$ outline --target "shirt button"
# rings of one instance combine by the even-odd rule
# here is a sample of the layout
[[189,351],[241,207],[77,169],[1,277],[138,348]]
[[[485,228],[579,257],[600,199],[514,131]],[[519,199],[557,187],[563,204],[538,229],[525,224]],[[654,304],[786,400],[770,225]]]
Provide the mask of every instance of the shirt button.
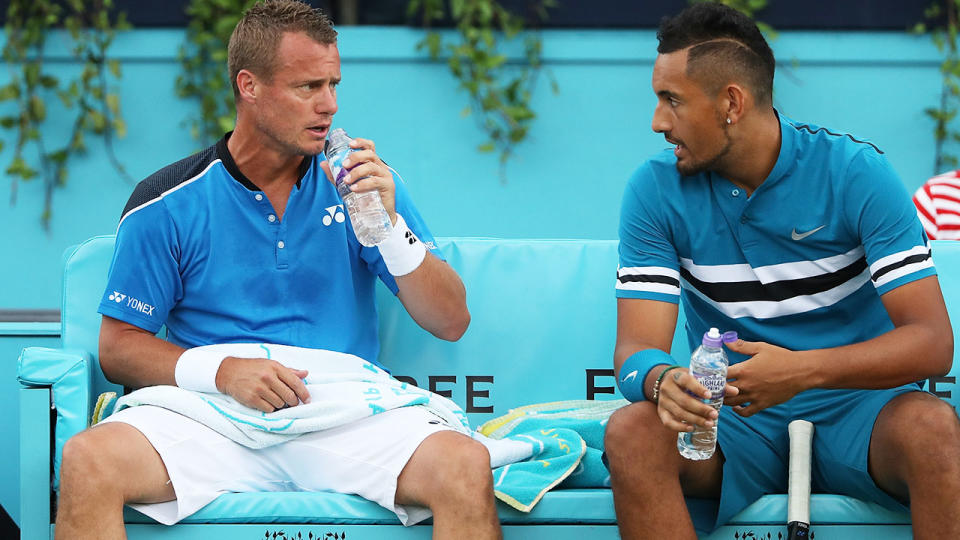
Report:
[[277,245],[279,249],[283,249],[285,247],[285,243],[283,241],[279,241]]
[[255,195],[255,199],[258,201],[262,201],[263,197],[263,195],[258,193],[258,194]]
[[740,219],[740,223],[742,224],[746,224],[748,221],[748,217],[746,216],[742,216]]
[[731,192],[732,196],[736,197],[739,196],[740,192],[740,190],[735,188]]
[[271,215],[268,216],[268,221],[272,223],[276,221],[276,216],[271,214]]

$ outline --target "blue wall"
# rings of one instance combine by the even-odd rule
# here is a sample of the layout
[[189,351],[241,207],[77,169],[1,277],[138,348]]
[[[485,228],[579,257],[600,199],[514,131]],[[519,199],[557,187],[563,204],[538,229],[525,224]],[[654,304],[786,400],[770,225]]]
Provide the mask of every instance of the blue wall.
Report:
[[[649,87],[656,42],[652,31],[550,31],[544,34],[546,66],[561,88],[553,95],[545,78],[536,89],[534,106],[540,117],[506,169],[506,182],[500,181],[496,156],[474,150],[483,140],[473,119],[459,114],[466,103],[445,66],[432,63],[414,50],[421,33],[405,28],[341,28],[343,79],[337,123],[356,135],[374,139],[381,154],[400,172],[435,234],[445,236],[615,238],[621,191],[631,171],[646,157],[667,145],[649,129],[655,99]],[[821,33],[783,32],[772,44],[781,63],[774,92],[777,106],[788,116],[855,133],[878,143],[912,191],[932,172],[934,149],[931,123],[922,112],[939,100],[939,55],[927,39],[899,33]],[[43,186],[37,183],[20,183],[16,207],[7,205],[9,176],[0,189],[0,308],[59,308],[60,256],[66,247],[94,235],[112,232],[133,184],[123,181],[107,163],[102,144],[91,140],[89,155],[73,164],[68,185],[56,193],[53,222],[48,233],[39,226]],[[195,111],[175,96],[172,84],[180,69],[175,56],[184,34],[178,30],[140,30],[121,35],[112,51],[124,63],[120,91],[130,134],[115,147],[132,176],[139,178],[199,148],[181,123]],[[0,404],[15,418],[15,359],[20,347],[30,344],[52,346],[56,336],[43,337],[27,326],[0,331]],[[16,439],[6,438],[11,447],[0,446],[0,503],[17,518]],[[50,67],[60,74],[74,73],[77,67],[67,60],[63,43],[51,45]],[[61,144],[68,120],[52,121],[47,136]],[[3,169],[9,160],[9,134],[3,133],[8,147],[0,156]]]
[[[536,88],[534,106],[540,117],[506,169],[505,183],[499,178],[496,154],[479,154],[475,149],[483,140],[474,120],[460,115],[467,102],[444,65],[432,63],[414,49],[422,33],[408,28],[350,27],[340,29],[343,79],[337,123],[353,134],[375,140],[381,155],[402,174],[436,236],[615,238],[621,189],[632,170],[647,156],[666,146],[649,128],[655,99],[649,87],[656,42],[652,31],[595,31],[555,30],[544,33],[546,66],[559,85],[559,94],[553,94],[545,77]],[[783,32],[772,44],[781,63],[776,82],[775,103],[786,115],[870,138],[883,148],[909,188],[916,188],[933,170],[932,124],[922,112],[939,99],[939,56],[929,39],[898,32],[840,33]],[[0,204],[0,258],[0,308],[58,308],[58,262],[63,249],[92,235],[112,232],[133,185],[120,179],[107,162],[101,142],[91,140],[89,155],[73,164],[68,185],[56,192],[53,221],[48,234],[39,227],[42,187],[38,182],[20,184],[17,205]],[[175,56],[184,34],[179,30],[140,30],[121,35],[111,51],[124,63],[120,92],[129,135],[116,144],[118,156],[136,179],[199,148],[181,123],[195,111],[174,95],[173,82],[180,70]],[[62,45],[51,45],[51,68],[62,73],[74,72]],[[66,119],[47,130],[52,141],[67,130]],[[0,201],[7,200],[9,182],[1,183]],[[5,169],[10,144],[0,157]]]

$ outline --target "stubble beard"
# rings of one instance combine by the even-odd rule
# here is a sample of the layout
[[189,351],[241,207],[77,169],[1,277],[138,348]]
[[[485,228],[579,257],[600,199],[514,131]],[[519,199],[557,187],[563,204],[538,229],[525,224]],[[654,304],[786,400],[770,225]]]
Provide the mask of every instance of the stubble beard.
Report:
[[725,122],[725,117],[719,117],[718,122],[723,134],[724,142],[723,147],[716,153],[712,156],[704,160],[685,164],[681,164],[679,159],[675,165],[679,173],[683,176],[693,176],[708,171],[715,171],[719,168],[719,164],[729,152],[732,146],[732,142],[728,132],[728,126]]

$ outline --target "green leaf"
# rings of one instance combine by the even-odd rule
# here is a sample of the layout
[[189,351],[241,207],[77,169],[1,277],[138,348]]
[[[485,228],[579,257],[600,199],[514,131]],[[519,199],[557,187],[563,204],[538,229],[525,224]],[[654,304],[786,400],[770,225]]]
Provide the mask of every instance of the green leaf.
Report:
[[114,114],[118,114],[120,110],[119,96],[115,94],[108,94],[105,99],[105,102],[107,106],[109,111]]
[[114,77],[119,78],[121,77],[121,69],[119,60],[114,59],[107,61],[107,66],[110,72]]
[[94,110],[90,110],[87,115],[88,127],[98,134],[102,134],[107,124],[106,117],[101,112]]
[[38,84],[40,77],[40,67],[38,63],[34,62],[31,62],[24,65],[23,69],[24,77],[28,87],[34,87]]
[[37,122],[43,122],[46,117],[46,109],[43,100],[38,96],[35,95],[31,97],[29,104],[29,114],[32,119]]
[[477,150],[484,153],[489,153],[494,151],[495,147],[494,143],[490,142],[489,142],[482,144],[477,147]]
[[0,102],[5,101],[12,99],[16,99],[20,97],[20,88],[16,83],[12,83],[7,85],[0,87]]
[[113,130],[119,138],[124,138],[127,134],[127,129],[125,121],[121,118],[117,117],[118,118],[114,118],[112,125],[113,125]]
[[221,133],[225,133],[233,130],[235,126],[235,119],[232,117],[225,117],[227,116],[218,118],[218,124]]
[[47,155],[48,159],[55,163],[59,165],[63,165],[67,160],[68,156],[68,152],[65,148],[51,153]]

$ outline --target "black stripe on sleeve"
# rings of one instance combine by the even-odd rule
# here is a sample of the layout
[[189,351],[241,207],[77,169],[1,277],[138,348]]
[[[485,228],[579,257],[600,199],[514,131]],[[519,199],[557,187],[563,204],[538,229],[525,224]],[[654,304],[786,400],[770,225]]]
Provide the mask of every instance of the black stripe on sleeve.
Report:
[[618,276],[619,283],[639,282],[650,283],[658,283],[680,287],[680,283],[678,279],[663,275],[649,274],[632,274],[628,275]]
[[919,254],[907,257],[899,262],[888,265],[878,270],[872,274],[871,279],[875,282],[879,280],[884,275],[892,271],[905,266],[925,261],[931,257],[931,253],[929,250],[923,254]]

